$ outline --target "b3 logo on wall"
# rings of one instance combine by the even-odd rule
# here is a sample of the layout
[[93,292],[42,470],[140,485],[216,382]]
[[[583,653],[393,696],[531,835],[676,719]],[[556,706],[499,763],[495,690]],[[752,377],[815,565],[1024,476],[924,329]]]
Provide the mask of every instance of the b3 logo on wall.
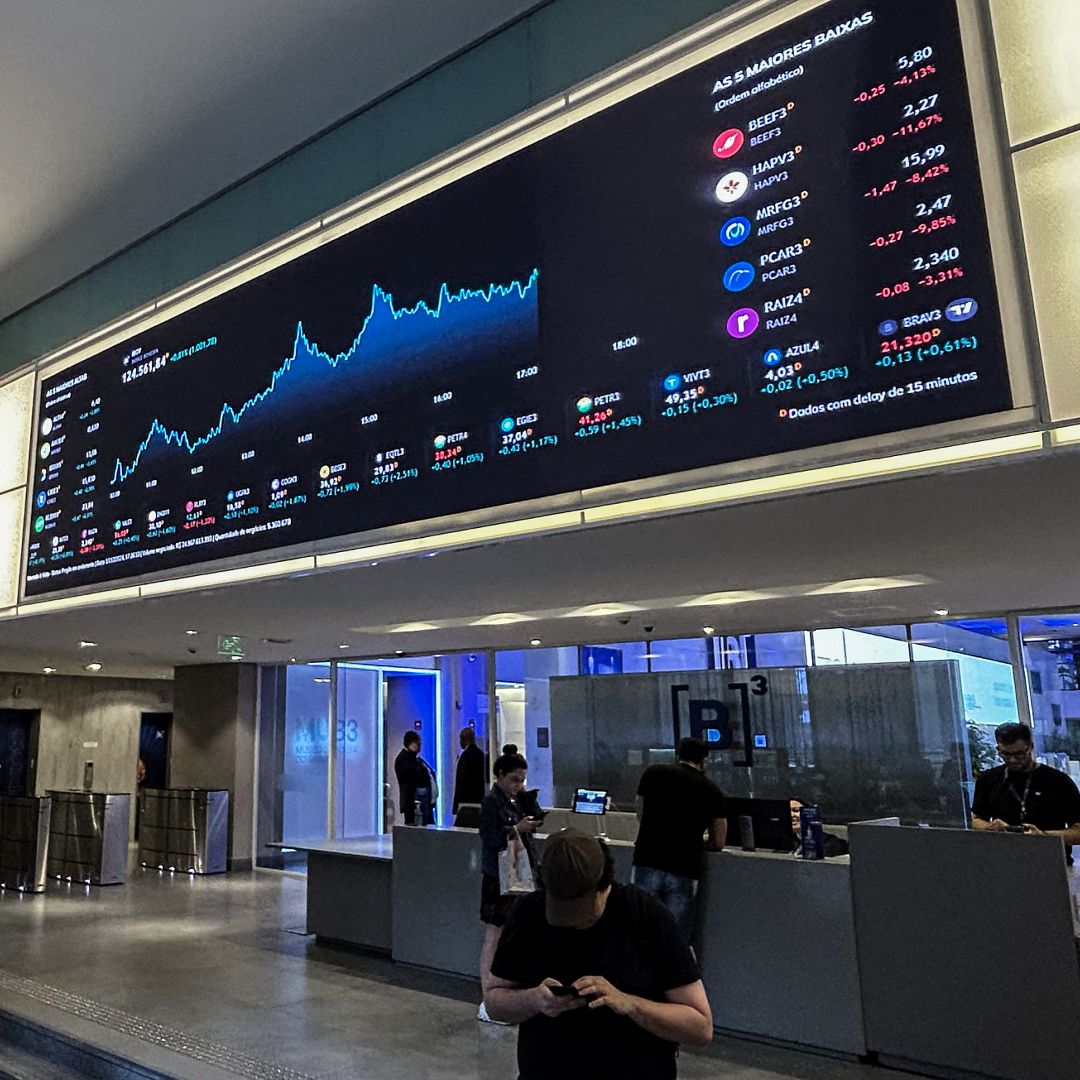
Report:
[[[728,750],[736,745],[736,728],[732,726],[731,711],[726,703],[717,699],[687,698],[689,729],[688,734],[705,742],[711,752]],[[742,740],[744,759],[732,761],[732,765],[750,767],[753,763],[754,738],[750,704],[751,695],[761,697],[769,693],[768,678],[763,675],[754,675],[747,680],[728,683],[728,689],[738,694]],[[682,696],[691,693],[688,683],[671,686],[672,719],[675,745],[682,736],[681,707]]]

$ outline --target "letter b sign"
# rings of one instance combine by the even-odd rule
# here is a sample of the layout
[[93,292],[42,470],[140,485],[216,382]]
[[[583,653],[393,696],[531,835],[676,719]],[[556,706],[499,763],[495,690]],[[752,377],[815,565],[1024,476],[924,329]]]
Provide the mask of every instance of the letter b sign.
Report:
[[688,703],[689,709],[689,723],[690,735],[706,742],[710,749],[725,750],[733,745],[733,735],[730,725],[728,708],[722,701],[707,699],[690,699]]

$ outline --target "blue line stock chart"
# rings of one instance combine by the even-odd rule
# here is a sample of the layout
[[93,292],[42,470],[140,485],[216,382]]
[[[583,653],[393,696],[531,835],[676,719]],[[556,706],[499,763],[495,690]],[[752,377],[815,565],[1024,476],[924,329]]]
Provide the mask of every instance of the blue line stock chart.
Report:
[[362,383],[365,370],[355,366],[378,367],[400,363],[405,357],[457,346],[459,356],[467,356],[516,324],[535,334],[539,270],[535,268],[526,280],[478,289],[462,288],[453,293],[445,282],[440,286],[434,307],[422,299],[410,307],[396,308],[392,295],[378,285],[373,285],[370,310],[348,350],[330,356],[309,339],[302,323],[298,323],[292,353],[272,374],[267,386],[237,406],[224,402],[215,425],[196,437],[156,419],[128,464],[116,459],[110,481],[115,487],[132,477],[144,455],[158,443],[164,448],[175,447],[192,455],[241,423],[246,416],[269,404],[272,397],[310,398],[320,375],[348,367],[356,382]]
[[994,261],[1008,247],[992,248],[984,186],[956,0],[832,0],[558,130],[308,250],[41,380],[24,581],[28,597],[273,550],[297,553],[327,550],[373,529],[515,504],[550,507],[540,499],[1004,412],[1013,404]]

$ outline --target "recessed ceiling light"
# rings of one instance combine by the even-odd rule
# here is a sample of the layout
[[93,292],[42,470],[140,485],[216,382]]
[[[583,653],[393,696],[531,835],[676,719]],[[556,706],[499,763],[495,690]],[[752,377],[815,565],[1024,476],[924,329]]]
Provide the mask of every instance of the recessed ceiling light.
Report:
[[298,659],[294,656],[289,658],[289,662],[292,663],[296,663]]
[[238,655],[234,655],[229,658],[233,662],[240,662],[243,658]]
[[101,663],[95,661],[84,665],[84,670],[88,672],[95,672],[100,671],[102,667]]
[[530,645],[535,646],[540,646],[542,642],[540,638],[534,638],[530,640]]
[[395,650],[395,655],[396,655],[400,656],[404,654],[404,650],[403,649],[399,649]]
[[935,615],[941,617],[948,616],[950,613],[949,609],[941,608],[933,610]]
[[189,636],[197,636],[199,633],[199,631],[195,629],[185,629],[185,634]]
[[79,644],[79,648],[83,649],[88,648],[92,648],[97,647],[98,643],[94,641],[84,640],[80,640]]
[[49,675],[55,673],[57,669],[55,667],[47,666],[42,669],[44,674]]
[[347,643],[339,643],[338,648],[342,650],[350,649],[350,645]]
[[714,635],[716,631],[714,627],[706,625],[702,627],[702,631],[705,635],[710,636]]

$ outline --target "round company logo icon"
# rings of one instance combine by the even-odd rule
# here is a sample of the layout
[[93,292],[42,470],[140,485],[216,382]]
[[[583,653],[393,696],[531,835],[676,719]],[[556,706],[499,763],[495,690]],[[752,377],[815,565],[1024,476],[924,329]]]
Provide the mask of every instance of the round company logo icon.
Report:
[[718,182],[715,189],[716,196],[719,201],[726,204],[733,203],[744,196],[748,192],[750,180],[744,172],[734,171],[724,175]]
[[952,322],[963,322],[973,317],[979,310],[977,301],[972,298],[960,298],[949,303],[945,309],[946,318]]
[[579,413],[584,414],[589,412],[593,404],[592,398],[588,396],[583,396],[577,400],[576,407]]
[[34,529],[35,533],[41,533],[45,527],[45,518],[42,516],[38,516],[34,522]]
[[39,492],[36,497],[35,501],[38,508],[44,508],[46,504],[47,498],[45,492]]
[[750,262],[739,262],[730,266],[725,272],[723,278],[723,283],[726,289],[731,292],[742,292],[751,285],[755,278],[755,268]]
[[892,319],[888,319],[879,324],[878,331],[881,336],[888,336],[897,332],[899,328],[898,322]]
[[43,436],[47,436],[52,432],[54,424],[52,418],[46,417],[41,424],[41,433]]
[[42,443],[39,453],[41,458],[44,460],[50,456],[51,450],[51,445],[48,441]]
[[736,128],[730,128],[720,133],[716,138],[713,144],[712,150],[715,157],[722,160],[732,157],[742,149],[745,141],[745,137],[742,131]]
[[741,216],[729,219],[720,229],[719,236],[721,243],[728,247],[735,247],[748,239],[752,231],[752,225],[748,218]]
[[663,383],[663,387],[665,391],[671,392],[679,389],[682,384],[681,376],[677,374],[671,374],[664,379]]
[[756,310],[749,308],[740,308],[733,312],[729,317],[726,324],[727,331],[730,336],[737,339],[744,339],[749,337],[757,330],[761,320]]
[[512,431],[514,427],[514,420],[509,417],[502,419],[500,427],[504,433],[508,433]]
[[433,443],[435,449],[440,450],[444,448],[447,444],[447,436],[440,434],[434,438]]
[[783,359],[783,354],[781,350],[777,348],[769,348],[763,355],[763,361],[766,366],[771,367],[779,366]]

